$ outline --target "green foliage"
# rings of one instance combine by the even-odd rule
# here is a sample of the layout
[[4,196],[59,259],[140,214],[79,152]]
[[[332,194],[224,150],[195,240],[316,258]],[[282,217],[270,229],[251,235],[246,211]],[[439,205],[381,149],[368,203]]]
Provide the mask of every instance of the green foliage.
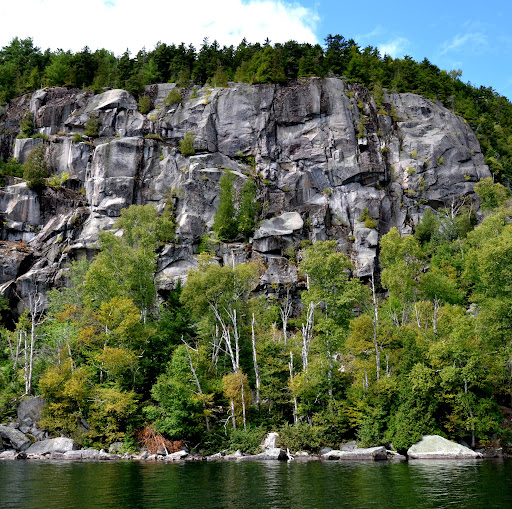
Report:
[[150,205],[143,206],[132,206],[121,211],[121,216],[113,226],[123,230],[123,237],[116,235],[112,232],[101,232],[99,240],[100,252],[92,264],[87,274],[85,281],[86,292],[90,299],[97,305],[114,297],[130,297],[141,311],[145,315],[153,305],[155,294],[154,274],[156,270],[157,224],[157,211]]
[[224,241],[229,241],[234,239],[238,233],[234,200],[234,190],[233,186],[236,179],[235,175],[229,171],[225,171],[220,180],[220,185],[219,204],[214,218],[213,229],[219,240]]
[[318,453],[320,449],[325,443],[322,436],[322,429],[316,426],[304,423],[300,423],[296,425],[286,425],[279,429],[280,445],[281,448],[289,449],[293,453],[300,451],[306,451]]
[[155,428],[172,439],[181,439],[185,437],[194,437],[203,427],[205,422],[203,401],[199,395],[195,393],[195,388],[191,379],[191,373],[188,356],[184,345],[179,345],[176,350],[166,370],[158,379],[152,390],[153,399],[157,402],[157,406],[149,406],[144,410],[149,419],[154,422]]
[[266,434],[265,428],[261,427],[247,427],[246,431],[242,428],[230,429],[228,439],[228,447],[231,451],[235,451],[239,450],[246,453],[256,454],[262,451],[260,446]]
[[84,139],[80,133],[75,133],[73,136],[72,141],[75,143],[79,143],[84,141]]
[[178,88],[173,88],[169,93],[165,99],[164,98],[163,104],[167,106],[172,106],[176,104],[179,104],[182,100],[182,96]]
[[195,135],[191,132],[187,132],[184,137],[184,138],[179,141],[179,145],[181,154],[185,157],[187,157],[195,155],[195,151],[194,146]]
[[485,211],[494,209],[504,204],[510,196],[510,190],[499,183],[494,183],[491,177],[480,180],[474,187],[475,192],[481,200],[481,208]]
[[55,174],[48,178],[47,181],[47,185],[49,186],[56,187],[60,187],[70,178],[70,174],[68,172],[64,172],[61,174]]
[[256,221],[261,208],[259,201],[257,201],[257,187],[254,181],[249,178],[244,183],[240,191],[240,203],[236,219],[238,229],[238,233],[247,239],[253,234],[256,226]]
[[94,138],[99,136],[99,129],[100,125],[99,121],[96,117],[92,116],[86,121],[84,135],[89,137]]
[[27,181],[27,185],[31,190],[40,191],[45,185],[45,180],[49,175],[49,166],[45,158],[46,156],[46,147],[44,143],[40,143],[30,152],[23,164],[23,179]]
[[143,114],[147,114],[150,111],[151,107],[151,98],[147,95],[142,95],[139,99],[138,103],[138,107],[139,111]]
[[34,118],[32,113],[28,111],[20,122],[20,129],[21,131],[18,137],[22,138],[26,138],[31,137],[34,131]]
[[365,207],[362,214],[359,219],[360,222],[363,222],[366,228],[373,229],[377,227],[377,221],[370,216],[369,213],[368,208]]
[[3,185],[3,176],[12,176],[20,178],[23,176],[23,167],[16,158],[13,158],[4,163],[0,158],[0,186]]

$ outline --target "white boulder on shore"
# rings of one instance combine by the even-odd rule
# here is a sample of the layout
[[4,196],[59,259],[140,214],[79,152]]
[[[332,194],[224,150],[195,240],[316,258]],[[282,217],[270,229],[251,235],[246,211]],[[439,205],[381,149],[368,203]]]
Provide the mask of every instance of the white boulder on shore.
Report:
[[356,448],[349,450],[332,450],[322,455],[322,459],[329,460],[367,460],[374,461],[387,459],[387,450],[383,445],[378,447],[364,448]]
[[481,458],[482,455],[464,446],[448,440],[438,435],[424,435],[420,442],[419,442],[410,447],[407,453],[409,459],[474,459]]
[[64,437],[56,437],[58,438],[49,439],[38,441],[32,444],[25,452],[27,455],[34,454],[42,455],[44,454],[61,453],[65,453],[69,451],[77,450],[79,447],[72,439]]

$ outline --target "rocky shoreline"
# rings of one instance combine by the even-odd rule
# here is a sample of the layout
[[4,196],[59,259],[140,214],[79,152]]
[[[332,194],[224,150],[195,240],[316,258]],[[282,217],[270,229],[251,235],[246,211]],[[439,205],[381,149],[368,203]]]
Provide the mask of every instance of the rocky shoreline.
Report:
[[192,453],[185,449],[170,453],[164,448],[159,449],[155,455],[146,450],[135,453],[119,453],[122,443],[112,444],[109,450],[89,448],[82,449],[73,439],[66,437],[50,438],[45,430],[40,429],[37,424],[40,419],[44,400],[39,397],[32,397],[22,402],[18,408],[17,420],[6,424],[0,424],[0,460],[116,461],[122,460],[152,462],[236,461],[399,461],[433,459],[451,459],[478,460],[484,458],[503,457],[501,449],[474,451],[464,445],[458,444],[436,435],[424,436],[421,441],[409,448],[406,456],[382,446],[366,448],[358,448],[356,442],[343,443],[337,451],[327,447],[323,448],[318,455],[303,451],[291,452],[280,447],[278,433],[269,433],[260,446],[261,452],[257,454],[249,454],[241,452],[222,451],[208,456]]

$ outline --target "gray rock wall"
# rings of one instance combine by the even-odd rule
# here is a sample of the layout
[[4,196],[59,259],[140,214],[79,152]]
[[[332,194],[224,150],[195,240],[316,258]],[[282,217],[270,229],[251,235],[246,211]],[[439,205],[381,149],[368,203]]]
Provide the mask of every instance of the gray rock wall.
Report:
[[[289,264],[285,252],[306,239],[314,241],[332,239],[353,259],[358,276],[369,275],[375,268],[378,240],[394,225],[404,234],[411,233],[426,207],[447,207],[463,199],[477,203],[472,187],[480,179],[490,175],[476,138],[465,121],[440,105],[413,94],[387,94],[379,108],[368,90],[358,85],[346,85],[342,80],[309,78],[285,86],[233,84],[228,88],[199,88],[196,98],[183,89],[183,103],[169,106],[163,101],[174,85],[166,84],[147,87],[154,109],[145,116],[138,112],[136,100],[125,90],[110,90],[97,96],[85,91],[54,88],[41,90],[14,100],[0,118],[0,146],[5,153],[8,141],[19,131],[19,121],[28,110],[33,111],[37,130],[50,136],[45,142],[52,173],[71,175],[64,189],[45,190],[41,195],[28,190],[23,183],[0,189],[1,239],[10,244],[0,244],[3,263],[2,291],[9,296],[43,288],[58,284],[63,263],[75,257],[94,254],[99,231],[111,228],[121,209],[130,205],[152,203],[161,211],[171,192],[177,197],[178,243],[163,247],[159,261],[158,285],[168,289],[195,264],[194,255],[202,234],[210,230],[218,203],[220,177],[229,167],[237,176],[237,190],[246,178],[256,178],[262,209],[260,220],[285,221],[294,213],[293,227],[282,231],[265,221],[250,246],[221,246],[218,257],[226,264],[256,258],[266,263],[263,287],[296,279],[296,269]],[[86,121],[92,116],[100,120],[99,139],[72,142],[75,133],[84,134]],[[194,133],[195,156],[183,157],[177,145],[188,131]],[[11,154],[24,159],[33,145],[43,140],[16,140]],[[366,207],[378,226],[369,229],[359,219]]]

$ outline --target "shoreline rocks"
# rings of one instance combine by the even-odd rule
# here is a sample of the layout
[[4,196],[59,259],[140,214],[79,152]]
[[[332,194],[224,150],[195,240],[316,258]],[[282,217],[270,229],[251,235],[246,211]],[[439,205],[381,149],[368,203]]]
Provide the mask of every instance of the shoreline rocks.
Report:
[[419,442],[410,447],[407,453],[409,459],[478,459],[482,458],[482,454],[476,452],[464,446],[448,440],[438,435],[425,435]]
[[357,448],[350,450],[333,450],[328,452],[322,456],[322,459],[329,460],[353,460],[374,461],[387,460],[388,458],[387,449],[383,446],[378,447],[364,448]]

